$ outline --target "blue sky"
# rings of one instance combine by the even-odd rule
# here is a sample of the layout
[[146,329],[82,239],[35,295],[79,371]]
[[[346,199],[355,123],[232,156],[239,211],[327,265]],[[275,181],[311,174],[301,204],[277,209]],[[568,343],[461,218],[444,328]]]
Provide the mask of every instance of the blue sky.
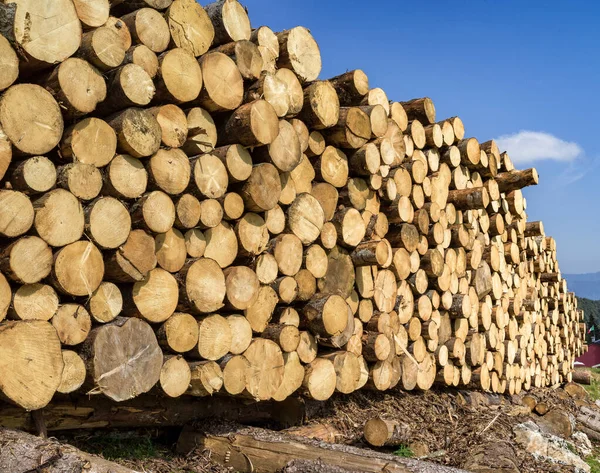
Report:
[[[520,149],[511,153],[520,168],[535,166],[540,174],[541,184],[525,192],[530,220],[543,220],[547,233],[557,238],[560,266],[564,273],[600,272],[600,219],[597,212],[600,199],[600,150],[598,144],[600,121],[594,115],[600,107],[600,2],[593,1],[479,0],[448,1],[430,0],[426,2],[313,0],[241,0],[248,8],[253,27],[267,25],[277,31],[300,25],[308,27],[320,45],[323,61],[322,78],[328,78],[350,69],[361,68],[367,73],[372,87],[382,87],[392,99],[400,101],[429,95],[434,101],[439,119],[457,115],[463,119],[467,134],[481,140],[512,136],[505,144]],[[523,131],[539,132],[544,134],[518,134]]]

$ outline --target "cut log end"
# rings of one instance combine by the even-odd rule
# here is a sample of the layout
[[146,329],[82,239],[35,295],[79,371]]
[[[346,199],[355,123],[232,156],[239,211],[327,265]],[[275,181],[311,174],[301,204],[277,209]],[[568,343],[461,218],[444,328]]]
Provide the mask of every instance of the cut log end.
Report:
[[[152,328],[142,320],[134,318],[120,320],[101,327],[95,328],[85,344],[86,361],[91,368],[90,372],[97,390],[116,402],[121,402],[135,397],[148,391],[159,381],[163,362],[163,356]],[[112,354],[107,357],[106,352]]]
[[13,402],[27,410],[36,410],[45,407],[49,402],[60,385],[64,364],[60,346],[60,341],[54,329],[49,323],[41,321],[27,321],[25,322],[10,322],[0,326],[0,362],[3,375],[0,381],[0,391]]

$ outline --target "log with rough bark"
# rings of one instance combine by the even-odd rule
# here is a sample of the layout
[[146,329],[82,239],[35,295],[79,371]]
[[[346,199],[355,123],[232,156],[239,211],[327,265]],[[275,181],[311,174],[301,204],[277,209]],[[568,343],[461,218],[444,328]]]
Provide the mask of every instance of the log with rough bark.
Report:
[[49,440],[18,431],[4,429],[0,431],[0,442],[12,446],[8,449],[3,448],[0,454],[0,469],[7,472],[18,473],[25,473],[29,471],[42,470],[48,473],[61,473],[67,471],[79,471],[86,470],[98,473],[136,473],[134,470],[104,459],[98,456],[86,453],[70,445],[61,443],[55,440]]
[[[192,403],[188,397],[170,398],[149,393],[130,400],[115,404],[114,400],[101,396],[85,396],[78,398],[76,405],[68,398],[59,399],[42,409],[45,426],[48,432],[58,432],[72,430],[106,428],[134,428],[176,426],[182,426],[196,420],[217,416],[224,419],[245,423],[261,422],[272,420],[285,425],[298,425],[307,414],[305,403],[296,398],[291,398],[282,403],[270,401],[258,402],[248,399],[232,397],[218,397],[204,398],[201,403]],[[0,427],[16,429],[37,433],[37,427],[34,419],[38,413],[26,411],[19,407],[6,403],[0,403]]]
[[513,190],[521,189],[525,187],[538,184],[539,178],[536,168],[531,168],[523,171],[510,171],[498,174],[495,178],[501,192],[509,192]]
[[578,383],[584,385],[590,385],[591,383],[591,371],[592,370],[579,368],[580,369],[575,369],[573,372],[573,382]]
[[[214,460],[243,472],[253,471],[266,473],[280,470],[293,461],[324,462],[328,467],[337,468],[332,470],[325,468],[316,471],[354,471],[377,472],[385,470],[392,472],[413,473],[438,472],[459,473],[463,471],[434,464],[410,459],[405,459],[391,455],[339,444],[333,444],[289,435],[281,432],[277,433],[257,428],[251,428],[232,425],[220,428],[210,426],[202,433],[186,428],[180,436],[177,448],[180,453],[188,452],[199,446],[210,451]],[[314,471],[310,469],[293,471]]]

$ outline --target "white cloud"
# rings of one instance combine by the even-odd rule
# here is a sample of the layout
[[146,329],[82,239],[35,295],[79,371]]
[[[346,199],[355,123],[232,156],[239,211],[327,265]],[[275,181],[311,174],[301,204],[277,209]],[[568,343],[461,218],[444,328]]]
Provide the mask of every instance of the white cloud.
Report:
[[583,154],[583,150],[577,143],[565,141],[549,133],[523,130],[517,133],[509,135],[504,135],[496,139],[497,144],[502,151],[507,151],[512,160],[516,164],[530,163],[535,161],[548,159],[565,162],[569,162],[574,160]]

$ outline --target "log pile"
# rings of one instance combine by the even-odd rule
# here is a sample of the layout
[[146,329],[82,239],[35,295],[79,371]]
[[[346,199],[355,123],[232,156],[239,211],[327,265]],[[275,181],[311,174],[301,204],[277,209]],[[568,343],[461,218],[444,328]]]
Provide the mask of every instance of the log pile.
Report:
[[571,380],[573,361],[585,348],[583,316],[559,271],[555,240],[546,236],[541,222],[528,222],[522,188],[539,182],[535,169],[519,171],[493,141],[480,142],[466,134],[460,117],[439,119],[429,97],[393,102],[358,69],[320,81],[321,57],[317,43],[305,27],[275,32],[265,26],[252,29],[245,9],[235,0],[220,0],[204,7],[192,0],[87,0],[4,0],[0,28],[0,236],[0,386],[2,396],[30,411],[45,407],[57,393],[101,394],[119,403],[147,392],[174,397],[222,394],[258,400],[282,400],[297,392],[317,400],[361,389],[429,389],[435,384],[510,393]]

